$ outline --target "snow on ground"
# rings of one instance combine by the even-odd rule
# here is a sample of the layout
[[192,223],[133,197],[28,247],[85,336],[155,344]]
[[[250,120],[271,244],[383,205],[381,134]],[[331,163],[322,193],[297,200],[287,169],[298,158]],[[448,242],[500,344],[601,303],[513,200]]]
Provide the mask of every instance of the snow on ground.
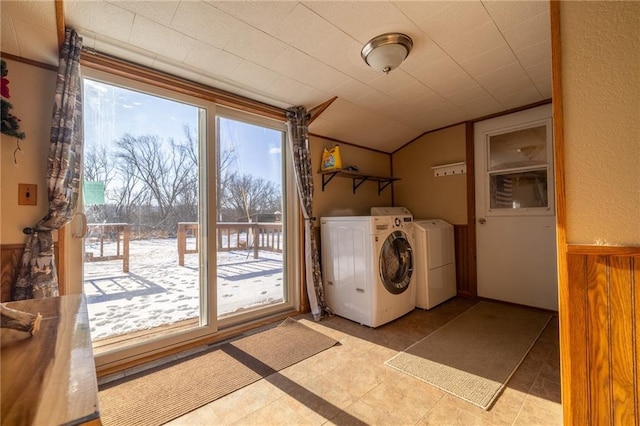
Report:
[[[150,239],[130,241],[129,273],[122,272],[122,260],[84,262],[84,292],[87,298],[92,340],[96,340],[147,329],[198,317],[200,308],[198,254],[186,254],[184,268],[178,265],[177,243],[175,239]],[[283,265],[281,253],[260,251],[258,260],[253,258],[253,249],[218,253],[217,260],[218,317],[244,309],[280,302],[283,298]],[[84,250],[99,256],[99,244],[88,244]],[[115,244],[105,244],[105,255],[116,254]]]

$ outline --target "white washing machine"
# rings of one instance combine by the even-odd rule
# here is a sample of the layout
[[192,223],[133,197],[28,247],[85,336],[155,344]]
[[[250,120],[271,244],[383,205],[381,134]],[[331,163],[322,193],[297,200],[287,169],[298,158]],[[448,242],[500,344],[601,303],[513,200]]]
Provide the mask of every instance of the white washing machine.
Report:
[[415,249],[416,263],[415,267],[416,275],[416,306],[425,309],[430,309],[457,295],[455,261],[454,230],[452,225],[441,219],[432,219],[430,220],[418,220],[414,222],[415,232]]
[[359,216],[321,217],[322,267],[326,301],[335,314],[370,327],[377,327],[403,316],[415,308],[415,280],[413,269],[415,263],[410,232],[413,219],[406,209],[401,214],[390,216]]

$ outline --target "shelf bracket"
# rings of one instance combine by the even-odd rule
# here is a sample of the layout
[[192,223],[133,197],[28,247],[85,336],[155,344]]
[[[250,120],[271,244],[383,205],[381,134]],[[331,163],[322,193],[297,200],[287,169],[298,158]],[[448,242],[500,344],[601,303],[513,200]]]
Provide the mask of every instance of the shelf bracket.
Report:
[[353,194],[356,194],[358,188],[366,181],[376,181],[378,184],[378,195],[393,182],[400,179],[392,177],[384,177],[360,174],[360,173],[350,171],[346,171],[339,169],[319,172],[322,176],[322,189],[323,193],[328,184],[337,176],[352,179],[352,188]]
[[332,172],[334,173],[330,173],[324,174],[322,176],[322,191],[324,192],[326,185],[336,176],[338,172]]
[[378,181],[378,195],[380,195],[383,190],[393,182],[392,180],[387,180],[389,181]]
[[365,175],[365,177],[356,178],[355,176],[352,180],[353,186],[353,194],[355,194],[358,187],[362,185],[361,184],[367,180],[368,179]]

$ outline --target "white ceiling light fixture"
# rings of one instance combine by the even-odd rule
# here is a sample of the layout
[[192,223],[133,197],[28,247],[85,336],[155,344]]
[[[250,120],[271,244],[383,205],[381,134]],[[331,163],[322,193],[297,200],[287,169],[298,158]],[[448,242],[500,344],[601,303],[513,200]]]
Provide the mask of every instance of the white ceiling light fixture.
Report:
[[363,48],[361,52],[362,59],[372,68],[387,74],[392,70],[398,67],[409,54],[413,46],[413,40],[408,36],[401,33],[385,33],[370,40]]

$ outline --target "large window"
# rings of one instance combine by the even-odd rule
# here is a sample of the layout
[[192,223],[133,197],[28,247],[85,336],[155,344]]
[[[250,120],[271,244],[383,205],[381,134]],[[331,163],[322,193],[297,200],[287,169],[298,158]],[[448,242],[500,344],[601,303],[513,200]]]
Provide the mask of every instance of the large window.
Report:
[[84,212],[87,219],[87,232],[82,243],[82,290],[87,298],[94,351],[108,363],[125,356],[133,356],[215,333],[219,328],[254,320],[275,313],[293,309],[296,304],[295,267],[294,209],[295,199],[290,194],[284,123],[96,71],[85,70],[84,89],[85,161],[83,185]]

